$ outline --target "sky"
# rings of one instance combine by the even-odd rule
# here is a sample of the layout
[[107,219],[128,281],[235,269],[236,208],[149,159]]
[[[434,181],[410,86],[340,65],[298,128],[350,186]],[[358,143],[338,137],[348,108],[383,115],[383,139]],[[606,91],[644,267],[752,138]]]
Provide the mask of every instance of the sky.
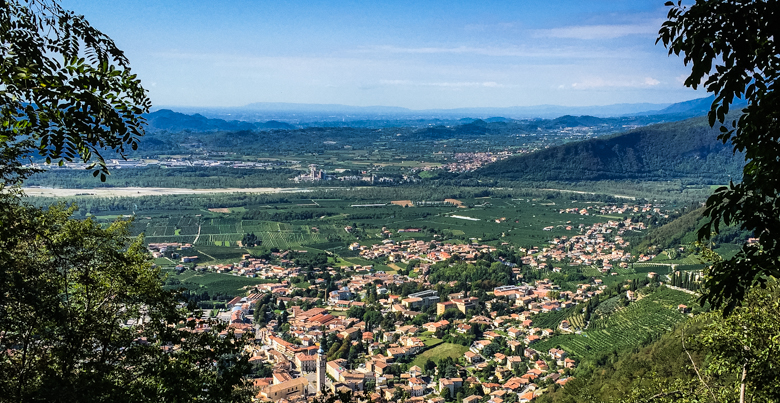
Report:
[[155,106],[227,107],[266,102],[399,106],[414,109],[547,105],[584,106],[624,103],[671,103],[706,96],[681,85],[689,71],[679,57],[669,56],[663,46],[654,42],[667,11],[663,0],[471,1],[376,0],[366,1],[274,1],[128,0],[119,1],[63,0],[62,6],[86,17],[91,24],[110,36],[125,51]]

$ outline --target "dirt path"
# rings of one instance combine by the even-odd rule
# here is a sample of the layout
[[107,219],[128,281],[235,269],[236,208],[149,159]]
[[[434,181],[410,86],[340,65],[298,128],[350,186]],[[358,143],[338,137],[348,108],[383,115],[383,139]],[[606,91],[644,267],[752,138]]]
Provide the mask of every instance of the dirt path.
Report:
[[592,192],[580,191],[560,189],[540,189],[538,190],[551,191],[556,191],[566,193],[586,194],[593,195],[600,195],[600,194],[612,196],[616,198],[621,198],[631,200],[636,200],[636,197],[621,195],[604,193]]
[[201,232],[201,225],[199,222],[198,227],[198,232],[194,241],[193,240],[193,245],[197,243],[199,239]]
[[214,260],[218,260],[217,259],[210,255],[205,253],[200,250],[197,250],[197,252],[210,258]]

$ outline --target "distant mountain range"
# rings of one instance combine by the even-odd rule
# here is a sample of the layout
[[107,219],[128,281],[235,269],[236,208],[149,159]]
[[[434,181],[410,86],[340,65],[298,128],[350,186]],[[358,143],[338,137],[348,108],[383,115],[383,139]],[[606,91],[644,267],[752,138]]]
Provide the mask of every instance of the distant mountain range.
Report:
[[550,180],[572,181],[587,180],[624,179],[657,180],[684,179],[694,180],[699,179],[705,182],[726,183],[729,179],[740,180],[745,155],[733,153],[733,146],[717,140],[718,129],[709,127],[706,117],[699,117],[682,121],[647,126],[616,135],[565,144],[526,155],[514,157],[489,165],[472,174],[478,176],[499,179],[545,181]]
[[199,114],[189,115],[172,111],[167,109],[163,109],[145,115],[148,125],[146,130],[153,131],[165,130],[172,131],[180,131],[184,130],[201,131],[226,131],[282,129],[293,129],[296,127],[286,123],[277,121],[257,122],[252,122],[233,120],[229,121],[220,119],[207,118]]
[[526,121],[530,119],[555,120],[576,116],[581,120],[587,118],[595,121],[599,118],[653,118],[640,120],[650,123],[680,120],[705,114],[708,110],[713,98],[709,97],[673,104],[619,104],[602,106],[574,107],[547,105],[523,107],[438,109],[432,110],[414,110],[398,107],[375,106],[363,107],[329,104],[257,103],[238,108],[181,108],[178,112],[168,109],[161,109],[146,115],[150,130],[180,130],[211,131],[289,129],[309,127],[385,127],[414,126],[419,127],[456,125],[479,119],[489,123],[498,122]]
[[402,107],[382,106],[368,106],[364,107],[333,104],[260,103],[253,103],[237,109],[270,112],[282,112],[348,114],[361,116],[373,114],[377,115],[436,116],[448,117],[457,116],[463,117],[486,118],[492,116],[499,116],[514,119],[545,118],[552,118],[564,115],[589,115],[601,117],[610,117],[642,113],[646,111],[661,109],[670,106],[669,104],[638,103],[632,104],[618,104],[599,106],[574,107],[553,105],[502,107],[486,107],[414,110]]
[[[630,131],[552,147],[533,153],[497,162],[465,176],[500,179],[543,181],[569,181],[615,179],[666,180],[675,179],[698,180],[711,183],[725,183],[730,179],[740,180],[745,155],[733,155],[733,146],[717,141],[718,129],[710,128],[705,117],[712,99],[704,98],[676,104],[641,114],[608,118],[566,115],[551,119],[537,119],[517,120],[499,116],[484,119],[465,118],[453,119],[446,124],[438,120],[423,120],[424,125],[411,125],[420,121],[406,121],[409,125],[399,130],[393,141],[408,143],[456,139],[465,140],[489,136],[494,140],[513,135],[555,132],[568,128],[589,127],[596,135],[621,131],[626,127],[640,127]],[[377,134],[371,126],[384,121],[360,120],[361,125],[350,126],[348,121],[328,127],[320,127],[276,121],[254,122],[208,118],[199,114],[190,115],[168,110],[160,110],[146,115],[150,134],[146,141],[148,146],[157,149],[172,149],[183,143],[197,143],[214,150],[235,147],[266,149],[272,144],[290,150],[342,147],[341,142],[348,138],[352,147],[371,148]],[[392,124],[405,123],[402,119]],[[699,117],[683,119],[692,115]]]
[[595,106],[569,106],[551,105],[441,109],[414,110],[402,107],[384,106],[354,106],[335,104],[262,103],[255,103],[240,107],[219,108],[179,107],[166,107],[186,114],[199,114],[208,118],[215,118],[231,121],[237,120],[253,122],[271,120],[279,120],[295,124],[305,124],[309,122],[316,122],[397,119],[452,119],[463,118],[486,119],[496,117],[515,119],[554,118],[565,115],[589,115],[599,117],[639,116],[654,115],[683,114],[690,117],[706,113],[713,98],[711,97],[671,104],[636,103]]
[[[693,116],[706,115],[710,110],[711,105],[715,97],[710,95],[709,97],[701,98],[672,104],[660,110],[653,110],[631,114],[631,116],[664,115],[668,115],[685,114]],[[735,111],[745,106],[746,102],[743,100],[737,99],[732,105],[730,109]]]

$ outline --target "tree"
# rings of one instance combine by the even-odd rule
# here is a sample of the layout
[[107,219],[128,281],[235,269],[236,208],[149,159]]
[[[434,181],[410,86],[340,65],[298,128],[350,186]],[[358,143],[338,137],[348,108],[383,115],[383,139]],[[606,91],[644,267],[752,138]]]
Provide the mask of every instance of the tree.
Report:
[[780,326],[780,288],[774,279],[765,289],[756,288],[750,291],[746,297],[746,303],[736,309],[725,319],[715,317],[695,339],[702,344],[705,349],[710,352],[706,371],[710,379],[724,379],[720,394],[729,395],[729,400],[746,401],[746,394],[753,401],[780,401],[780,373],[776,370],[780,364],[780,339],[778,335]]
[[444,371],[444,377],[447,378],[455,378],[459,376],[458,369],[453,365],[447,365]]
[[428,322],[429,317],[425,314],[418,314],[413,318],[411,322],[412,324],[417,326],[421,326]]
[[450,389],[446,387],[444,387],[441,392],[440,395],[440,397],[444,399],[444,401],[451,401],[452,399],[451,392],[450,394]]
[[246,247],[254,247],[260,245],[262,242],[262,240],[258,239],[256,235],[252,232],[253,233],[248,233],[243,235],[242,241],[242,245]]
[[367,326],[367,330],[370,331],[382,322],[383,318],[382,314],[377,310],[372,309],[365,312],[362,318],[364,322],[365,322]]
[[[741,182],[718,188],[708,199],[703,215],[709,220],[698,231],[699,241],[706,241],[719,232],[721,223],[727,226],[736,225],[757,237],[757,242],[743,244],[741,250],[732,258],[716,262],[707,273],[703,301],[723,308],[726,315],[740,304],[748,289],[759,284],[764,284],[768,276],[780,276],[780,192],[780,145],[778,138],[780,131],[780,100],[776,88],[780,65],[780,50],[777,43],[780,3],[772,1],[699,0],[689,7],[669,2],[668,20],[662,24],[658,40],[668,48],[669,54],[684,55],[684,64],[691,63],[691,72],[684,84],[695,89],[700,85],[716,95],[708,115],[710,125],[721,124],[719,140],[734,145],[734,152],[744,152],[746,161]],[[747,103],[739,116],[729,115],[731,104],[742,97]]]
[[56,1],[36,0],[12,0],[3,2],[0,8],[0,55],[3,61],[0,65],[0,160],[0,178],[5,183],[17,183],[31,173],[22,168],[20,158],[30,156],[35,149],[48,162],[81,160],[85,162],[93,161],[94,175],[105,181],[108,171],[101,153],[105,150],[117,151],[123,158],[127,148],[136,149],[143,132],[144,119],[141,115],[149,110],[151,103],[137,77],[131,73],[128,60],[109,37],[91,26],[84,17],[65,10]]
[[424,372],[429,375],[433,375],[437,366],[435,362],[428,358],[425,363],[423,367]]
[[351,318],[355,318],[362,319],[366,312],[365,308],[361,306],[351,306],[347,312],[347,316]]
[[14,195],[1,195],[0,203],[0,313],[0,401],[94,402],[177,401],[187,400],[234,401],[248,398],[247,389],[235,387],[242,385],[242,376],[250,370],[247,358],[241,354],[244,342],[233,338],[231,331],[222,339],[217,332],[222,329],[217,322],[210,323],[217,331],[195,332],[195,319],[187,319],[187,312],[178,308],[180,301],[176,295],[161,288],[161,270],[152,267],[141,237],[129,240],[129,222],[119,221],[104,229],[95,221],[69,219],[73,210],[54,205],[45,211],[25,205]]
[[106,228],[91,220],[70,219],[75,207],[53,206],[44,210],[24,204],[17,187],[32,171],[22,168],[22,158],[38,153],[49,162],[82,161],[92,163],[93,174],[104,180],[108,174],[102,152],[116,152],[123,158],[128,148],[135,149],[143,132],[143,114],[150,109],[150,101],[136,76],[131,73],[128,60],[108,36],[90,26],[84,18],[64,9],[54,0],[11,0],[0,3],[0,173],[0,401],[94,402],[185,401],[248,401],[252,394],[243,385],[243,376],[251,371],[246,357],[242,353],[245,342],[217,322],[205,321],[205,331],[183,310],[184,302],[178,294],[163,290],[161,271],[153,266],[141,238],[129,238],[129,222],[119,221]]

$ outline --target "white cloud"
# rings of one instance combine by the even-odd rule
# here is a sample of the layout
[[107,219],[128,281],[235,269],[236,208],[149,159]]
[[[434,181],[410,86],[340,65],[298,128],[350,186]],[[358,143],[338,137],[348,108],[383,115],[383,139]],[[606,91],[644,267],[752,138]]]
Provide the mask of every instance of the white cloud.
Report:
[[660,81],[651,77],[646,77],[642,79],[615,78],[611,79],[606,79],[598,77],[587,78],[578,82],[572,83],[571,87],[575,89],[613,88],[644,88],[656,86],[660,84]]
[[359,52],[432,55],[439,54],[466,55],[470,54],[495,57],[549,58],[559,59],[564,58],[591,59],[616,58],[630,58],[636,55],[632,51],[607,51],[586,50],[579,47],[564,47],[560,48],[546,47],[520,47],[516,46],[496,47],[475,47],[469,46],[447,47],[409,47],[387,46],[360,47]]
[[480,82],[468,81],[446,82],[415,82],[407,80],[383,80],[379,80],[381,85],[398,86],[433,87],[450,87],[454,88],[469,87],[503,88],[507,86],[491,81]]
[[657,35],[659,29],[661,25],[662,21],[659,20],[640,24],[599,25],[591,25],[560,27],[556,28],[535,30],[534,35],[538,37],[574,39],[590,40],[599,39],[612,39],[632,35],[644,35],[648,36]]
[[474,32],[499,31],[507,31],[512,30],[519,27],[520,24],[513,22],[501,22],[503,23],[487,24],[468,24],[464,26],[464,30]]

